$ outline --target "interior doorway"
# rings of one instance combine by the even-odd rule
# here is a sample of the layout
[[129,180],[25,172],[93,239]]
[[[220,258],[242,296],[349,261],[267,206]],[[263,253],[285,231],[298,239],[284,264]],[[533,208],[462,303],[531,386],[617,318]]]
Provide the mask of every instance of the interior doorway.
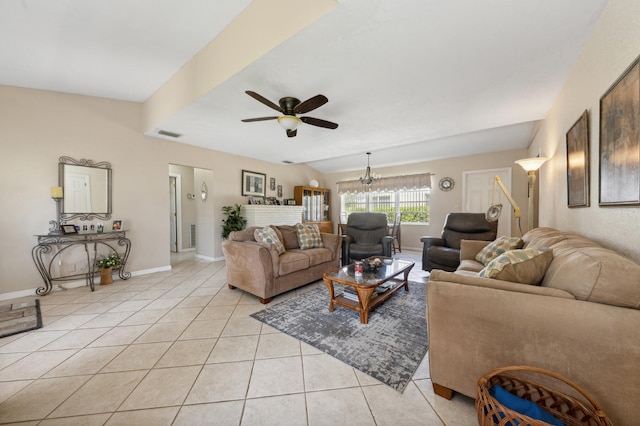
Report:
[[494,185],[496,176],[499,176],[502,182],[510,194],[511,192],[511,168],[502,168],[463,172],[463,212],[478,212],[486,213],[489,207],[493,204],[502,204],[501,214],[498,221],[498,236],[512,236],[512,207],[508,200],[500,188]]
[[[208,169],[204,169],[170,163],[168,167],[169,183],[169,220],[170,234],[169,245],[172,261],[188,256],[212,261],[215,257],[216,242],[215,238],[216,226],[213,197],[209,193],[214,186],[213,171]],[[210,196],[203,196],[205,193]]]
[[175,253],[180,251],[179,243],[181,240],[181,230],[178,225],[180,222],[180,213],[181,209],[180,202],[180,187],[181,189],[180,175],[171,173],[170,172],[169,181],[170,216],[170,252]]

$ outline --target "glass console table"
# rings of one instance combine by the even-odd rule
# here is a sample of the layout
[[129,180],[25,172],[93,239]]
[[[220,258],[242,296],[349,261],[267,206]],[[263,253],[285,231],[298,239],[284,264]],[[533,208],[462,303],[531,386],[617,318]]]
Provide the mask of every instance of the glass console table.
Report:
[[[121,265],[113,270],[118,270],[118,275],[121,279],[125,280],[131,277],[131,273],[125,271],[126,262],[130,253],[131,243],[126,236],[126,230],[116,230],[99,233],[93,232],[87,232],[75,234],[55,235],[36,235],[38,243],[32,250],[32,258],[38,270],[44,281],[44,286],[36,289],[36,294],[42,296],[52,291],[54,281],[65,281],[83,277],[93,292],[95,289],[94,277],[99,271],[95,264],[99,247],[106,248],[109,253],[116,252],[121,259]],[[77,247],[83,247],[87,265],[86,272],[71,274],[56,273],[55,268],[56,264],[61,262],[65,253],[69,253]],[[117,251],[118,247],[124,248],[124,253]]]

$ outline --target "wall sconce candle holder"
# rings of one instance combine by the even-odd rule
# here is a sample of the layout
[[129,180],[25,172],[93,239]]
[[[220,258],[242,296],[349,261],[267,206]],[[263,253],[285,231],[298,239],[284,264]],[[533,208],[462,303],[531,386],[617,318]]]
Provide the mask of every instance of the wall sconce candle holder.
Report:
[[56,220],[49,221],[49,235],[63,235],[61,215],[61,203],[63,199],[63,188],[58,186],[54,187],[51,187],[51,197],[56,203]]

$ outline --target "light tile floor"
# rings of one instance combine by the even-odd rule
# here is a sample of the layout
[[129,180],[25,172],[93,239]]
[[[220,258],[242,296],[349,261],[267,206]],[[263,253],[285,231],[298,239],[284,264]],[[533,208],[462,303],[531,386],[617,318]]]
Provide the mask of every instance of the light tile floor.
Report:
[[[171,271],[136,277],[106,286],[98,286],[93,293],[86,287],[57,291],[40,298],[45,326],[41,329],[0,339],[0,424],[45,425],[330,425],[477,425],[473,399],[458,395],[448,401],[434,395],[429,377],[427,356],[402,394],[321,352],[249,317],[250,313],[264,308],[254,296],[226,287],[224,262],[206,262],[189,255],[178,255]],[[273,299],[273,303],[295,296],[320,284],[313,284]],[[411,274],[411,280],[424,281],[426,276],[418,263]],[[419,253],[405,252],[397,256],[419,259]]]

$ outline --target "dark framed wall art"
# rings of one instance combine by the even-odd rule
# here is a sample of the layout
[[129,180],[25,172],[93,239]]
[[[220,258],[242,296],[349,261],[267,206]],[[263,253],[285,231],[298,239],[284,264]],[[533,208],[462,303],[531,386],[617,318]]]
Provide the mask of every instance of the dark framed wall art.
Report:
[[567,168],[567,185],[568,207],[588,207],[590,204],[589,189],[590,184],[589,161],[589,137],[588,112],[585,110],[578,120],[576,121],[566,134]]
[[254,172],[245,170],[242,170],[242,196],[259,196],[264,197],[266,188],[266,175],[261,173]]
[[640,58],[637,58],[600,99],[599,195],[599,205],[604,206],[627,205],[640,205]]

